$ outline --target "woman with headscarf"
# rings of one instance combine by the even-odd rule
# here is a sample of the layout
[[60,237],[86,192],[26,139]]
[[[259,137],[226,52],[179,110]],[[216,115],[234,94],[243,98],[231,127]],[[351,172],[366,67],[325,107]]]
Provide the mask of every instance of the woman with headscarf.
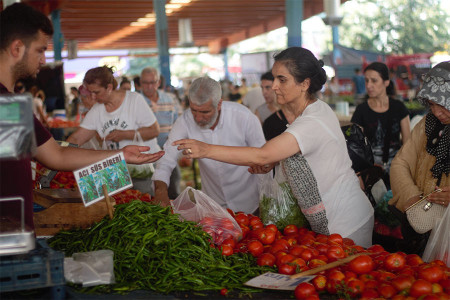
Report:
[[[391,184],[393,196],[389,203],[402,212],[421,199],[420,197],[440,188],[443,192],[433,193],[427,200],[437,205],[448,206],[450,201],[450,100],[450,61],[439,63],[424,76],[423,85],[417,95],[418,100],[428,107],[430,111],[414,128],[409,139],[398,152],[391,164]],[[425,248],[430,232],[419,234],[411,227],[403,214],[402,219],[402,232],[404,240],[399,247],[403,252],[421,254]]]

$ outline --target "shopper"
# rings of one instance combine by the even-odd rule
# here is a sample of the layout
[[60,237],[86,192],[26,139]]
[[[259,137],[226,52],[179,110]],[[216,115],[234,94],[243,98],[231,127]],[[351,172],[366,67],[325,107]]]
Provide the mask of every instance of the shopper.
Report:
[[[167,140],[173,125],[182,111],[179,101],[172,93],[165,92],[164,89],[157,88],[161,85],[161,78],[164,78],[157,69],[149,67],[142,69],[140,78],[141,86],[141,92],[144,98],[151,108],[155,115],[160,127],[160,132],[157,138],[158,144],[162,149]],[[170,199],[175,199],[180,193],[180,188],[181,172],[179,167],[177,164],[172,172],[168,191]]]
[[364,71],[367,91],[367,101],[357,106],[353,115],[351,121],[363,127],[365,134],[369,140],[373,151],[375,164],[382,166],[384,170],[384,181],[387,187],[390,188],[389,172],[391,162],[397,152],[400,148],[408,139],[410,135],[410,125],[409,112],[402,102],[394,99],[395,93],[392,83],[389,78],[389,71],[386,65],[380,62],[374,62],[367,66]]
[[261,77],[261,86],[265,103],[261,105],[256,109],[255,113],[258,117],[262,123],[272,114],[278,110],[278,106],[276,102],[276,95],[272,88],[272,85],[274,80],[273,76],[271,72],[265,72]]
[[[189,99],[190,107],[177,120],[170,131],[168,139],[164,146],[166,154],[158,163],[153,178],[155,185],[155,199],[163,205],[170,205],[167,191],[170,175],[178,160],[180,153],[171,143],[179,139],[192,138],[211,143],[218,143],[231,146],[248,146],[259,147],[263,145],[265,141],[259,119],[243,105],[229,101],[222,101],[220,83],[208,77],[202,77],[193,81],[189,89]],[[253,213],[257,210],[259,202],[258,176],[248,173],[247,167],[233,165],[206,159],[198,159],[201,179],[202,191],[222,206],[235,211],[242,211],[246,213]],[[272,168],[267,167],[267,172]]]
[[[139,93],[116,89],[117,83],[110,68],[104,66],[91,69],[86,72],[83,82],[93,99],[98,102],[89,110],[80,126],[74,133],[70,135],[67,141],[82,146],[97,134],[99,135],[107,149],[121,149],[125,146],[130,145],[137,145],[140,143],[150,147],[152,152],[157,152],[161,150],[157,143],[156,137],[159,135],[159,125],[154,114],[143,98]],[[148,193],[153,194],[151,186],[151,175],[147,178],[140,178],[134,177],[132,173],[133,187],[143,193]],[[139,140],[138,133],[143,140]]]
[[[450,62],[446,61],[436,65],[425,75],[423,84],[417,95],[418,100],[431,110],[414,128],[409,139],[400,149],[392,162],[391,169],[391,184],[393,196],[389,203],[397,208],[400,212],[404,212],[406,208],[420,200],[420,196],[429,194],[437,188],[441,188],[442,192],[432,194],[428,199],[436,205],[448,206],[450,201]],[[422,255],[431,232],[419,234],[411,227],[405,216],[402,216],[402,233],[404,240],[398,245],[401,251]]]
[[324,234],[338,233],[354,240],[356,244],[366,247],[372,244],[373,218],[373,208],[359,185],[359,181],[351,167],[351,161],[348,154],[345,140],[335,113],[327,104],[314,96],[320,90],[326,81],[326,74],[322,62],[317,60],[309,50],[299,47],[291,47],[274,56],[275,61],[272,70],[275,80],[272,86],[277,95],[277,103],[286,105],[296,116],[295,121],[280,135],[274,138],[261,147],[241,147],[237,145],[228,146],[216,141],[212,144],[190,139],[183,139],[173,142],[188,158],[209,159],[242,166],[250,166],[250,173],[261,173],[267,165],[280,162],[290,186],[311,226],[313,231]]

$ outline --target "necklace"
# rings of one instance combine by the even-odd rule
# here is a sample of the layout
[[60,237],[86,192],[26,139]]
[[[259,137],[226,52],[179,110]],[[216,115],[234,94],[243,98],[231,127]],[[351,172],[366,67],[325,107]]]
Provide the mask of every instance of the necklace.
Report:
[[306,108],[309,103],[309,99],[308,98],[305,102],[305,104],[300,114],[300,117],[302,115]]

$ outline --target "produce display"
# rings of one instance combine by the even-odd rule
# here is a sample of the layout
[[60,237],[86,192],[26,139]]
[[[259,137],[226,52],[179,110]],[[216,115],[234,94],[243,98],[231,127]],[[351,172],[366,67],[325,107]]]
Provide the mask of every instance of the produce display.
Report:
[[426,263],[417,254],[393,253],[385,251],[381,245],[374,245],[366,249],[337,234],[323,235],[290,223],[281,230],[274,224],[264,225],[259,217],[241,212],[228,211],[242,229],[242,239],[226,238],[219,245],[205,230],[204,224],[187,221],[182,222],[177,215],[172,213],[170,208],[165,208],[142,201],[130,201],[117,205],[113,219],[106,218],[86,230],[62,231],[49,240],[49,245],[54,249],[64,251],[67,256],[80,252],[108,249],[113,250],[116,284],[109,286],[99,286],[88,289],[103,292],[122,292],[137,289],[146,289],[163,293],[179,291],[215,291],[229,298],[231,290],[258,292],[263,290],[244,286],[246,281],[268,271],[290,275],[314,269],[356,254],[360,255],[347,263],[316,273],[311,281],[300,283],[290,295],[299,299],[450,299],[450,267],[438,260]]
[[197,223],[187,221],[181,222],[178,216],[172,213],[170,208],[166,208],[140,201],[134,201],[124,204],[116,205],[113,219],[105,218],[85,231],[80,229],[60,232],[48,241],[51,248],[64,251],[66,256],[71,256],[73,253],[109,249],[114,251],[114,267],[116,284],[109,286],[98,286],[105,291],[122,292],[137,289],[147,289],[163,293],[192,290],[192,291],[229,289],[238,288],[244,290],[256,290],[244,287],[242,283],[273,268],[258,266],[255,262],[255,258],[248,254],[243,253],[231,256],[222,256],[219,250],[210,246],[211,238]]
[[450,299],[450,269],[443,261],[436,260],[426,264],[417,254],[406,254],[401,252],[389,253],[380,245],[374,245],[366,249],[355,244],[351,239],[343,238],[338,234],[323,235],[314,233],[306,228],[299,228],[292,224],[285,227],[281,233],[274,225],[264,226],[258,217],[236,212],[235,218],[243,230],[244,238],[234,246],[233,253],[248,252],[257,258],[257,264],[264,266],[276,267],[278,273],[291,275],[313,269],[355,254],[360,255],[348,263],[320,272],[309,282],[302,283],[297,286],[294,292],[296,299],[318,299],[325,295],[343,299]]

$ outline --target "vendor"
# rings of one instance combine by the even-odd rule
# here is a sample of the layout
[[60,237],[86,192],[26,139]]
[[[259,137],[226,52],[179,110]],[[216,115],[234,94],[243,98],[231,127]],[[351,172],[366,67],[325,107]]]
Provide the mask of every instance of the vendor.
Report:
[[[189,107],[175,122],[164,146],[166,154],[157,164],[155,172],[152,178],[155,185],[155,197],[157,202],[167,206],[169,202],[167,189],[172,171],[177,163],[179,156],[179,152],[172,142],[181,139],[192,138],[211,143],[218,143],[231,146],[254,147],[261,147],[265,141],[260,121],[252,112],[242,105],[228,101],[222,101],[221,97],[222,93],[220,83],[208,77],[202,77],[193,81],[189,89]],[[255,213],[258,207],[259,201],[258,176],[250,174],[245,167],[204,159],[198,159],[202,186],[202,191],[225,208],[229,208],[234,211],[242,211],[246,213]],[[269,171],[272,167],[268,167],[265,171]]]
[[351,161],[348,154],[345,140],[335,113],[328,105],[315,97],[326,81],[326,74],[322,62],[317,60],[309,50],[299,47],[291,47],[274,56],[275,61],[272,70],[275,79],[272,87],[277,95],[277,102],[281,105],[285,105],[296,117],[295,121],[280,135],[272,139],[261,147],[242,147],[237,145],[233,147],[208,144],[199,141],[183,139],[173,143],[189,158],[207,158],[227,163],[250,167],[251,173],[259,173],[269,164],[281,162],[289,184],[314,232],[328,235],[332,233],[338,233],[345,237],[353,239],[355,243],[368,248],[372,243],[372,233],[374,221],[372,206],[359,185],[359,181],[351,167]]
[[[439,64],[432,68],[424,77],[423,85],[417,95],[418,100],[431,110],[414,128],[411,134],[411,138],[401,148],[392,162],[391,169],[391,184],[393,196],[389,203],[402,212],[410,206],[420,200],[420,196],[428,194],[438,188],[442,189],[442,192],[432,194],[428,199],[436,205],[448,206],[450,201],[450,68],[450,62],[446,61]],[[409,253],[416,253],[421,255],[425,248],[430,232],[423,234],[417,234],[403,215],[402,222],[402,233],[405,241],[400,245],[400,250]]]
[[[2,68],[0,75],[0,94],[9,94],[14,92],[14,85],[17,80],[31,76],[36,77],[41,66],[45,64],[45,51],[53,33],[53,27],[48,17],[28,5],[21,3],[14,3],[0,13],[0,64]],[[144,154],[143,151],[148,151],[150,147],[129,146],[121,150],[105,151],[88,150],[70,147],[61,147],[51,136],[51,135],[34,116],[34,128],[37,144],[37,150],[33,157],[47,167],[54,170],[72,171],[86,166],[123,151],[126,162],[138,164],[157,161],[164,153],[162,151],[152,154]],[[0,198],[22,196],[25,201],[25,222],[28,228],[33,229],[33,209],[32,186],[31,157],[17,160],[0,160],[0,176],[1,180],[0,193]],[[7,208],[2,205],[1,216],[20,217],[20,206],[11,203]]]

